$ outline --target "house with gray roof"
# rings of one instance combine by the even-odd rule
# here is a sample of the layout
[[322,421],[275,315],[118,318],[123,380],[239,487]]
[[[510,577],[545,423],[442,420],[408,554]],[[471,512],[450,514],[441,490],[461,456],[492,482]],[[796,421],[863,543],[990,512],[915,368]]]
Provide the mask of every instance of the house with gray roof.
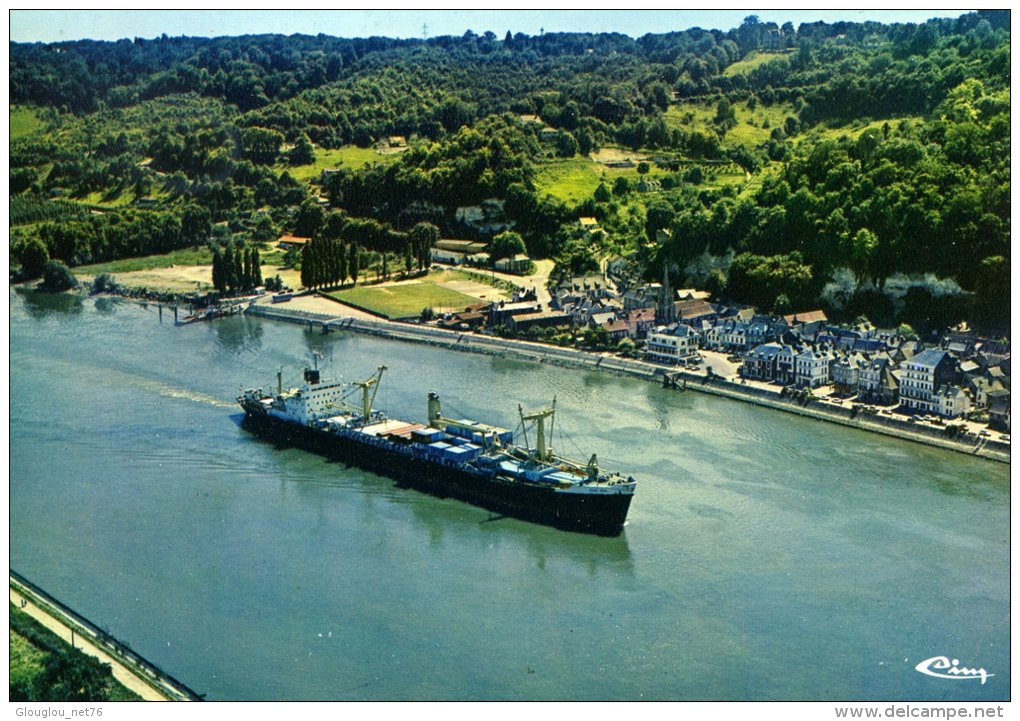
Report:
[[794,383],[796,379],[796,357],[799,351],[793,344],[781,343],[780,350],[776,355],[775,382],[785,385],[790,385]]
[[700,336],[692,327],[679,323],[675,323],[669,326],[661,326],[649,333],[645,348],[646,359],[655,362],[673,364],[679,364],[685,359],[695,354],[700,344]]
[[934,395],[932,409],[934,413],[946,418],[957,418],[966,415],[970,408],[970,399],[964,390],[957,385],[947,384],[938,388]]
[[838,394],[850,395],[858,392],[860,384],[860,371],[870,363],[864,354],[851,352],[836,358],[831,366],[832,379],[835,390]]
[[745,354],[743,364],[739,367],[739,372],[742,377],[757,380],[772,382],[776,377],[777,359],[783,347],[777,343],[767,343],[756,347]]
[[898,398],[899,380],[893,372],[893,365],[888,356],[871,357],[867,364],[858,370],[858,389],[859,399],[866,402],[888,405],[894,404]]
[[934,410],[937,389],[951,383],[955,380],[957,368],[956,360],[945,350],[932,348],[922,351],[900,365],[901,370],[900,383],[900,396],[901,406],[913,411],[922,412],[929,412]]
[[1005,432],[1010,432],[1010,395],[1008,391],[995,392],[990,399],[989,412],[989,427],[998,430]]
[[816,388],[831,383],[831,370],[835,357],[831,351],[812,348],[807,348],[795,356],[795,382],[798,387],[805,388]]

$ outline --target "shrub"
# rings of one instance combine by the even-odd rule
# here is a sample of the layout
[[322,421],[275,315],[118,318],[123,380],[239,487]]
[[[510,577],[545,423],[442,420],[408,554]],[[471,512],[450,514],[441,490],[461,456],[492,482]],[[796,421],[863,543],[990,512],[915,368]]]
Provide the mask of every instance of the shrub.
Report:
[[47,261],[43,269],[43,280],[41,286],[44,289],[51,292],[59,292],[69,290],[77,287],[78,283],[77,279],[66,264],[58,260],[51,260]]

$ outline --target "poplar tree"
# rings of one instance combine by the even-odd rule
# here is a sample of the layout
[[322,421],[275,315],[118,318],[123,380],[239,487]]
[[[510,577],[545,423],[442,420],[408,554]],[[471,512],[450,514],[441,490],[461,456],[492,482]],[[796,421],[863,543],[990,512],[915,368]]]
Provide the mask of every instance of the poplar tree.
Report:
[[312,284],[311,279],[311,270],[312,266],[311,257],[312,255],[311,242],[302,248],[301,255],[301,264],[300,279],[301,285],[307,288],[311,288]]
[[234,289],[238,290],[244,287],[245,280],[241,249],[236,247],[233,254],[233,263]]
[[219,247],[213,249],[212,270],[212,283],[215,289],[221,293],[225,292],[226,286],[223,269],[223,256]]
[[232,246],[228,245],[223,253],[221,264],[221,275],[224,291],[233,291],[236,287],[237,283],[233,258],[233,251]]
[[349,257],[348,262],[349,274],[352,279],[352,284],[356,285],[359,273],[360,257],[360,252],[358,246],[352,243],[349,250]]
[[329,251],[328,276],[329,285],[334,286],[338,284],[340,280],[340,244],[338,240],[334,239],[327,240]]
[[243,290],[248,290],[252,288],[252,273],[250,252],[246,250],[242,252],[242,280],[241,285]]
[[254,248],[251,250],[252,258],[251,262],[252,272],[252,279],[253,287],[258,287],[263,285],[263,278],[261,268],[261,263],[260,256],[258,249]]

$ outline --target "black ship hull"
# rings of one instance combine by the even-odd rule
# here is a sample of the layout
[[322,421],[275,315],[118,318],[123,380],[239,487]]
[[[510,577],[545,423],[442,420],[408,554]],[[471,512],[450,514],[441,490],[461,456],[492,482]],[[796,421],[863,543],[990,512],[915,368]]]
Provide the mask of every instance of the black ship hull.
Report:
[[327,431],[304,426],[246,408],[244,428],[266,439],[282,445],[298,447],[334,459],[346,461],[365,469],[394,479],[400,485],[441,497],[451,497],[499,514],[571,531],[615,537],[621,533],[632,498],[632,494],[559,493],[551,487],[534,486],[505,480],[455,466],[406,455],[386,448],[364,443]]

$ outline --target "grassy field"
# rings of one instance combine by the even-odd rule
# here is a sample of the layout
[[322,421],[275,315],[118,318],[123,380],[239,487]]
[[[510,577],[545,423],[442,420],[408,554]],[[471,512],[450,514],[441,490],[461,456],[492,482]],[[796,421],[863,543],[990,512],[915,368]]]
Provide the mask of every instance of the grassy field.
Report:
[[14,106],[10,108],[9,118],[10,122],[10,139],[13,140],[36,133],[44,129],[45,125],[44,121],[37,115],[34,109],[21,106]]
[[788,56],[788,53],[782,52],[764,52],[752,51],[741,60],[734,63],[726,67],[723,72],[723,76],[730,77],[749,72],[755,68],[779,58]]
[[328,293],[330,297],[380,314],[390,318],[397,318],[419,315],[423,309],[430,307],[437,311],[459,311],[471,304],[478,302],[477,298],[445,287],[432,280],[377,287],[359,287]]
[[205,246],[181,249],[165,254],[123,259],[97,264],[79,266],[74,269],[75,274],[96,275],[103,273],[121,273],[171,267],[176,265],[187,266],[212,264],[212,252]]
[[[9,654],[10,668],[10,688],[12,692],[17,689],[20,694],[27,694],[32,701],[57,701],[66,699],[49,698],[54,683],[67,684],[71,679],[67,674],[76,672],[69,667],[80,665],[97,668],[100,664],[99,660],[72,650],[69,644],[19,609],[9,604],[10,620]],[[110,675],[101,691],[108,699],[114,701],[140,700],[136,694],[125,687]],[[47,678],[47,663],[58,654],[64,657],[63,670],[56,678]]]
[[[767,106],[759,103],[752,111],[744,101],[733,104],[737,124],[726,133],[722,140],[724,147],[739,144],[754,148],[768,140],[774,128],[783,127],[787,117],[796,116],[796,112],[791,104],[785,103]],[[914,122],[926,122],[922,116],[908,116],[903,118],[881,119],[870,121],[858,121],[848,125],[829,127],[822,125],[789,137],[794,144],[803,141],[813,143],[828,140],[835,140],[843,136],[855,138],[868,129],[881,129],[886,122],[893,128],[903,121]],[[707,133],[715,131],[712,121],[715,115],[715,106],[692,103],[672,105],[664,115],[669,126],[681,128],[689,132],[697,130]],[[767,60],[776,55],[764,55]]]
[[848,136],[852,138],[856,138],[868,129],[880,130],[887,122],[891,128],[896,128],[901,122],[920,123],[926,123],[925,117],[919,116],[906,116],[897,118],[880,119],[869,122],[860,121],[843,126],[825,127],[814,128],[802,137],[809,139],[813,142],[829,140],[836,140],[843,136]]
[[[103,208],[115,209],[130,206],[138,197],[132,188],[119,192],[115,189],[107,189],[93,192],[83,197],[75,198],[76,201]],[[146,197],[157,199],[169,198],[170,194],[158,180],[154,184]]]
[[730,172],[706,173],[706,179],[699,187],[711,189],[719,189],[726,186],[735,185],[752,182],[756,176],[749,177],[745,171],[740,170],[737,172]]
[[[782,127],[787,116],[796,114],[791,104],[779,104],[768,106],[759,103],[753,110],[749,109],[746,102],[738,102],[733,105],[737,124],[726,133],[722,140],[724,146],[739,144],[754,147],[768,140],[774,127]],[[666,122],[672,127],[681,128],[689,132],[697,130],[706,133],[715,133],[713,121],[716,111],[715,105],[696,104],[694,102],[671,106],[664,115]]]
[[791,104],[780,104],[768,106],[759,103],[753,110],[748,109],[747,102],[739,102],[735,107],[738,123],[728,131],[724,139],[724,144],[743,144],[752,148],[769,140],[773,128],[783,127],[786,117],[796,114]]
[[[636,182],[641,177],[635,168],[611,168],[587,158],[572,158],[545,162],[538,166],[536,182],[539,191],[568,203],[577,203],[591,197],[600,182],[605,182],[610,189],[617,178],[623,176],[630,178]],[[651,169],[647,176],[651,179],[666,173],[650,162]]]
[[46,653],[38,649],[22,636],[12,629],[10,635],[9,650],[10,670],[10,686],[15,687],[37,677],[45,671],[45,665]]
[[315,162],[307,165],[297,166],[278,165],[276,169],[279,173],[286,169],[293,178],[300,180],[317,180],[321,174],[322,170],[340,167],[356,169],[373,162],[385,164],[391,163],[399,158],[399,154],[382,154],[371,148],[361,148],[353,145],[349,145],[336,149],[327,150],[320,148],[315,149]]
[[[608,168],[601,164],[582,158],[575,158],[544,163],[538,167],[536,182],[538,190],[569,204],[576,204],[592,196],[599,183],[603,182],[611,189],[617,177],[626,176],[636,183],[641,177],[635,168]],[[710,166],[705,165],[706,180],[698,187],[715,188],[746,182],[747,178],[745,172],[714,172]],[[665,171],[651,163],[651,169],[647,176],[650,180],[665,175]]]
[[538,190],[565,202],[576,203],[591,196],[601,180],[601,171],[605,169],[590,160],[577,158],[546,163],[539,166],[536,181]]
[[112,195],[114,191],[107,190],[103,191],[96,191],[77,199],[81,202],[91,205],[112,208],[124,207],[129,205],[137,198],[132,191],[126,191],[118,195]]
[[674,105],[670,105],[663,116],[667,124],[671,127],[678,127],[688,131],[699,130],[704,132],[712,129],[712,123],[716,110],[714,106],[708,104],[689,102],[685,102]]

